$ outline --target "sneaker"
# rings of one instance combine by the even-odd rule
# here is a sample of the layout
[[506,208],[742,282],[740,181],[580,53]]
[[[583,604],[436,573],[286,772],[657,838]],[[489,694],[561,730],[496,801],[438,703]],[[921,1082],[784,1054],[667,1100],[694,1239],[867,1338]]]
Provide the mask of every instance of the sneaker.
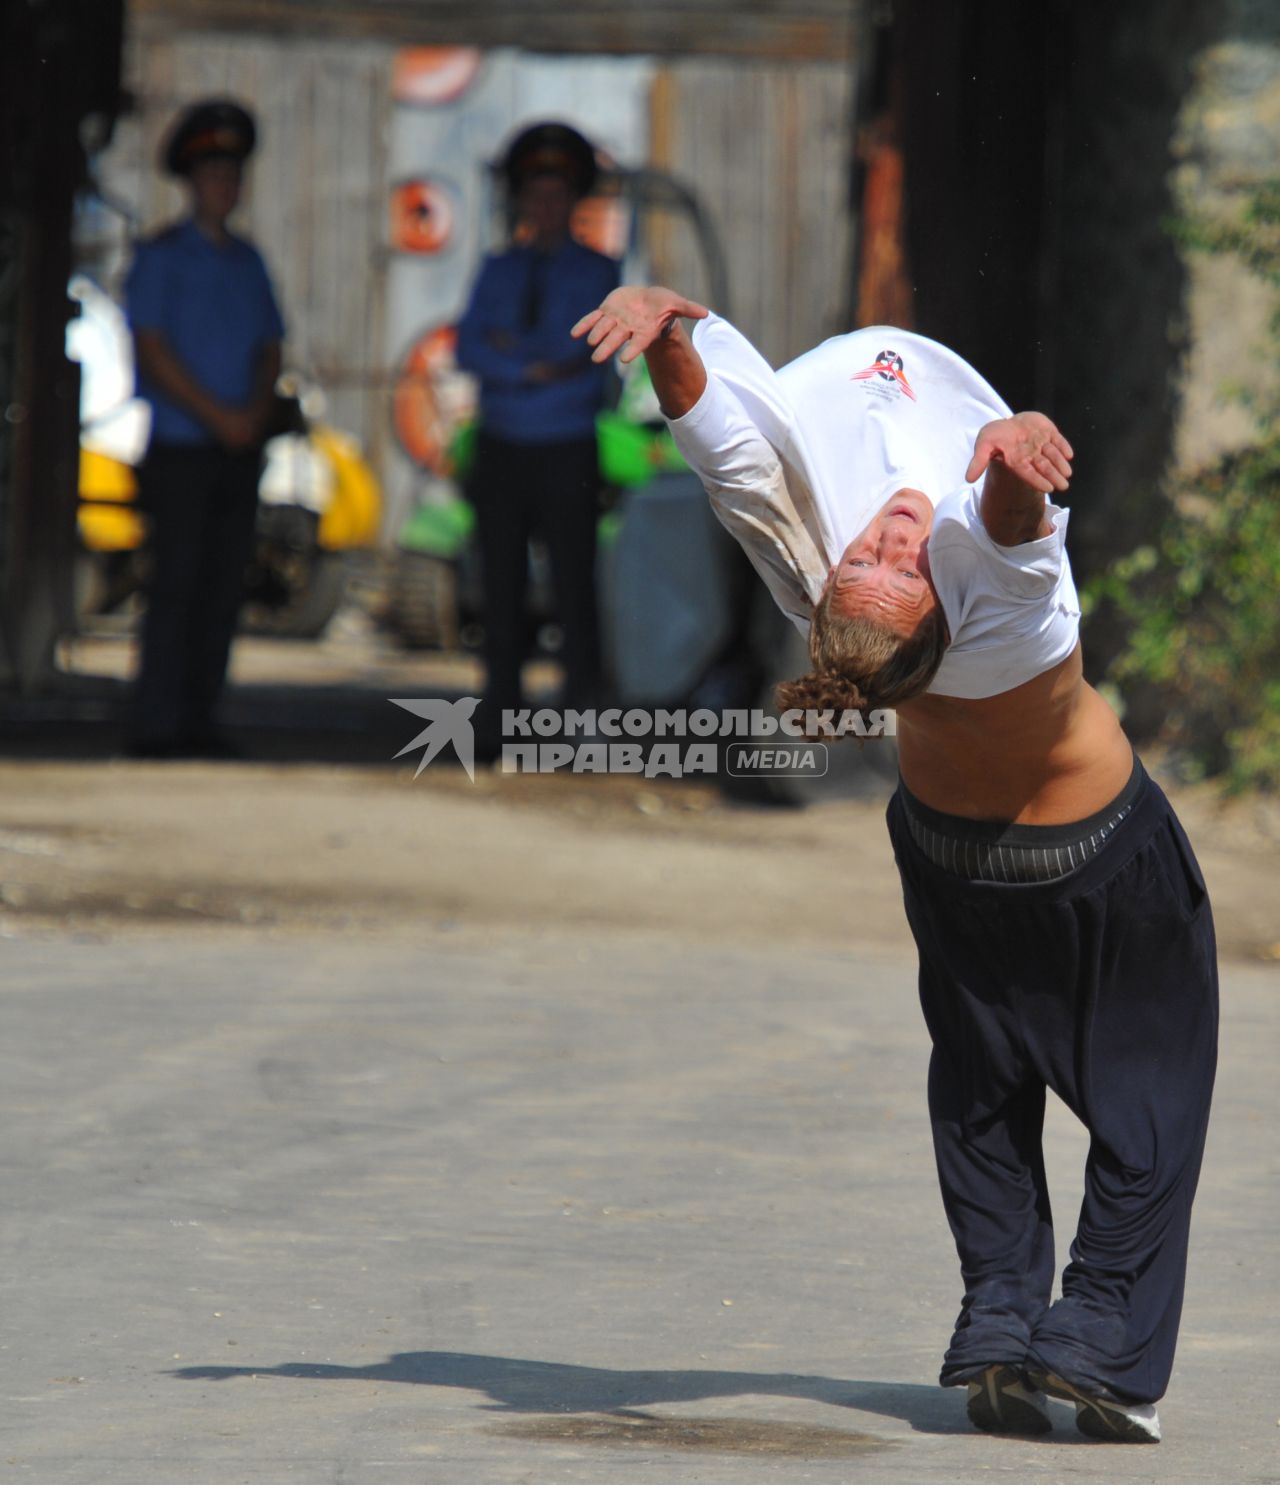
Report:
[[1026,1381],[1013,1367],[1006,1364],[996,1364],[986,1368],[980,1376],[969,1381],[967,1411],[971,1422],[982,1431],[1027,1434],[1044,1434],[1052,1428],[1045,1394]]
[[1125,1404],[1094,1395],[1066,1381],[1054,1374],[1032,1374],[1030,1379],[1048,1394],[1075,1403],[1077,1429],[1090,1438],[1113,1442],[1136,1443],[1159,1443],[1162,1437],[1156,1406],[1152,1404]]

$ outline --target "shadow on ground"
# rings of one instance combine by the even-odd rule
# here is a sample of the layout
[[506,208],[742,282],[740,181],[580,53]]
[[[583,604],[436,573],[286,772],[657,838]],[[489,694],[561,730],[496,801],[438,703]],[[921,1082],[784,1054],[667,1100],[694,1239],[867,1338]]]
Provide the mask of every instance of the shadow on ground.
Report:
[[[422,724],[390,701],[392,697],[434,698],[454,702],[471,693],[437,685],[415,685],[383,679],[372,685],[262,682],[238,684],[229,688],[220,710],[235,760],[252,763],[404,768],[412,765],[400,755]],[[0,693],[0,757],[15,760],[105,762],[126,757],[129,692],[126,682],[98,676],[64,676],[56,694],[25,696]],[[717,782],[727,798],[741,804],[798,806],[833,799],[887,799],[896,780],[896,752],[849,741],[833,743],[823,750],[821,774],[773,781],[766,777],[736,778],[722,765]],[[459,763],[449,747],[430,766],[456,768]],[[660,742],[651,735],[642,742],[646,754]],[[727,744],[720,745],[719,759],[727,766]]]
[[[467,1353],[423,1351],[393,1354],[384,1362],[362,1367],[290,1361],[272,1368],[212,1366],[190,1366],[167,1373],[183,1380],[227,1380],[239,1377],[389,1382],[460,1388],[487,1394],[496,1412],[528,1414],[611,1414],[626,1418],[629,1411],[661,1404],[682,1404],[710,1399],[751,1395],[801,1399],[902,1420],[918,1432],[945,1434],[970,1432],[959,1391],[910,1383],[843,1379],[786,1373],[764,1373],[706,1370],[619,1370]],[[555,1429],[554,1437],[580,1436],[583,1430]],[[596,1423],[596,1442],[611,1442]],[[677,1420],[709,1428],[711,1420]],[[526,1426],[518,1429],[521,1437],[535,1437]],[[800,1428],[800,1432],[817,1436],[825,1431]],[[535,1436],[552,1437],[541,1424]],[[864,1435],[845,1435],[873,1443]],[[640,1423],[655,1421],[640,1413]],[[1059,1431],[1059,1443],[1071,1437]],[[770,1424],[774,1431],[789,1425]]]
[[[437,687],[340,684],[252,683],[231,686],[221,709],[229,738],[250,762],[391,765],[398,751],[413,734],[413,719],[388,702],[392,694],[458,700],[464,693]],[[108,677],[66,677],[56,694],[27,696],[0,693],[0,757],[18,759],[104,761],[125,756],[129,695],[127,684]]]

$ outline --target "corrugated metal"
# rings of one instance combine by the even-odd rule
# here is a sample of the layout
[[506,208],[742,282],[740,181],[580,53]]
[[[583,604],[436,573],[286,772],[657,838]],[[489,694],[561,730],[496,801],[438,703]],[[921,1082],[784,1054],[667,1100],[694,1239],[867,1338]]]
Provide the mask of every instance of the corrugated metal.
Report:
[[[849,210],[853,139],[853,70],[841,63],[752,64],[693,58],[664,68],[655,84],[653,161],[691,185],[715,224],[727,257],[734,319],[776,365],[851,325],[851,220]],[[706,293],[691,236],[675,227],[655,233],[652,244],[655,276],[696,296]]]
[[402,44],[469,45],[488,48],[506,46],[557,52],[625,52],[667,55],[710,54],[778,58],[841,59],[850,56],[860,0],[649,0],[639,5],[629,0],[565,0],[552,6],[544,0],[130,0],[130,17],[144,26],[300,33],[310,38],[337,35],[380,39]]
[[113,196],[137,209],[139,231],[150,231],[186,208],[184,190],[155,169],[158,147],[178,108],[208,95],[232,95],[254,109],[263,145],[250,172],[242,223],[267,258],[288,322],[288,362],[319,380],[330,400],[329,420],[360,435],[376,459],[387,435],[386,389],[370,371],[383,365],[385,282],[386,155],[392,49],[379,43],[304,42],[296,38],[183,36],[152,37],[134,35],[127,50],[126,77],[138,105],[99,166],[103,183]]
[[[392,361],[425,325],[388,323],[389,258],[386,243],[393,48],[379,42],[304,41],[298,37],[135,34],[127,48],[126,79],[138,103],[100,167],[108,191],[137,208],[139,230],[150,230],[184,209],[185,193],[154,167],[162,136],[179,107],[201,96],[230,93],[256,110],[262,143],[250,174],[244,221],[272,269],[288,323],[288,363],[315,377],[330,398],[329,420],[360,436],[395,498],[402,496],[401,460],[394,454],[389,404]],[[848,210],[852,125],[852,70],[841,63],[752,63],[689,58],[660,69],[651,107],[653,159],[692,187],[725,247],[735,319],[776,364],[850,325],[850,224]],[[706,296],[701,261],[687,224],[652,233],[653,277]],[[458,292],[443,313],[457,312],[462,296]]]

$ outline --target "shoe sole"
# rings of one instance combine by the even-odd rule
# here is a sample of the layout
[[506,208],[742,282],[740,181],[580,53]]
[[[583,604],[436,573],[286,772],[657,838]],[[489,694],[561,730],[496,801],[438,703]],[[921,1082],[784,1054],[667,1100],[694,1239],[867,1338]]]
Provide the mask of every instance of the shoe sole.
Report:
[[1073,1402],[1076,1407],[1076,1426],[1083,1435],[1100,1441],[1145,1444],[1158,1444],[1161,1438],[1158,1419],[1151,1419],[1155,1431],[1130,1416],[1122,1405],[1090,1395],[1054,1374],[1032,1373],[1028,1379],[1050,1396]]
[[969,1420],[983,1432],[1040,1435],[1051,1431],[1051,1422],[1044,1412],[1026,1396],[1026,1384],[1015,1369],[1005,1364],[989,1367],[977,1378],[973,1379],[979,1390],[970,1396],[967,1405]]

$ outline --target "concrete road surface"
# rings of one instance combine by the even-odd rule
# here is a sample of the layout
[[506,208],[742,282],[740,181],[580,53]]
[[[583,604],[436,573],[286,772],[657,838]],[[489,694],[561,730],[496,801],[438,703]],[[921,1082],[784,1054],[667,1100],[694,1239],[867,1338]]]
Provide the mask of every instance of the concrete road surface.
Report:
[[[447,1484],[473,1482],[1033,1481],[1272,1482],[1280,1480],[1277,968],[1227,967],[1220,1089],[1197,1212],[1182,1340],[1158,1449],[1084,1442],[1061,1404],[1050,1442],[986,1438],[968,1429],[960,1395],[933,1385],[958,1298],[956,1269],[935,1186],[923,1097],[926,1048],[907,957],[842,948],[740,947],[549,928],[537,934],[462,931],[380,942],[330,936],[99,939],[46,932],[0,942],[0,1143],[3,1149],[3,1462],[5,1478],[75,1485]],[[1079,1129],[1059,1110],[1048,1131],[1064,1261],[1084,1151]]]

